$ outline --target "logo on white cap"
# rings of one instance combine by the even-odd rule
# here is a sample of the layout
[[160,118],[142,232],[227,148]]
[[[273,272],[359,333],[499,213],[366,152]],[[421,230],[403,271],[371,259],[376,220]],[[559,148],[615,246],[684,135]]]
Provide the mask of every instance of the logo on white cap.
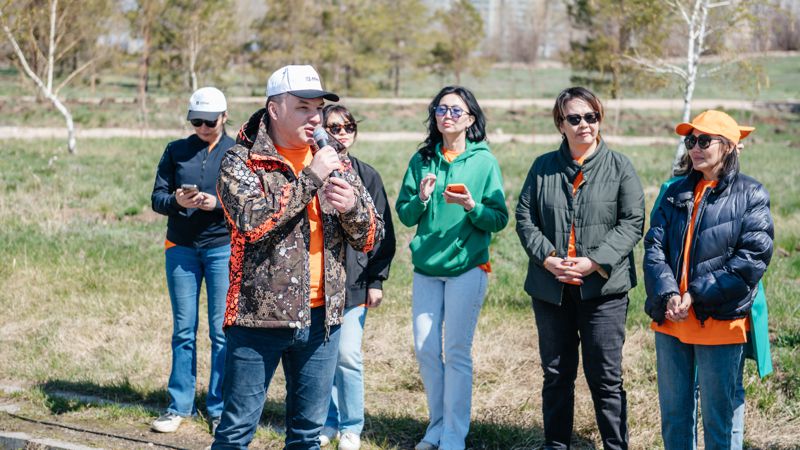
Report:
[[197,118],[207,120],[214,120],[218,117],[220,113],[227,111],[227,103],[224,95],[219,89],[212,87],[204,87],[195,91],[190,98],[187,117],[187,121]]
[[224,95],[219,89],[212,87],[203,87],[194,92],[190,98],[189,107],[189,111],[208,112],[223,112],[227,110],[227,103]]
[[338,101],[339,97],[333,93],[323,90],[320,78],[316,70],[311,65],[288,65],[274,72],[270,77],[267,84],[267,97],[288,93],[304,98],[317,98],[321,97],[333,101]]

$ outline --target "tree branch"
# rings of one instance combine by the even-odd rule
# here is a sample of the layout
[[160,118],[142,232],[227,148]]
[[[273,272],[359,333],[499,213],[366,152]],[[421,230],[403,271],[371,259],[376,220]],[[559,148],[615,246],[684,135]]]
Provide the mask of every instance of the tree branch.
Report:
[[688,75],[682,68],[676,65],[661,61],[657,62],[646,59],[639,56],[623,55],[623,57],[640,66],[645,70],[652,73],[667,74],[675,75],[685,80],[687,79]]
[[[7,25],[3,23],[3,30],[10,42],[15,53],[19,60],[23,70],[44,93],[47,93],[47,89],[43,82],[35,72],[31,69],[26,57],[24,55],[22,51]],[[3,13],[0,8],[0,18],[3,18]]]
[[47,60],[47,91],[52,92],[53,75],[54,67],[55,38],[56,28],[56,22],[57,0],[51,0],[50,19],[50,27],[49,44]]
[[54,94],[57,95],[61,89],[77,75],[88,67],[98,59],[98,56],[91,57],[86,63],[77,68],[64,79],[55,89]]

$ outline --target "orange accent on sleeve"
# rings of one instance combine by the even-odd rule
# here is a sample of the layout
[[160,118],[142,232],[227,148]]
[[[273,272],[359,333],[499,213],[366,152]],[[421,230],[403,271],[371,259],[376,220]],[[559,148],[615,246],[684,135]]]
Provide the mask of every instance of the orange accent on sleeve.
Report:
[[[710,317],[701,325],[695,314],[694,307],[690,307],[688,318],[682,322],[673,322],[666,319],[661,326],[656,322],[651,322],[651,329],[674,337],[687,344],[708,345],[715,345],[738,344],[747,342],[747,332],[749,328],[749,322],[747,318],[731,320],[716,320]],[[717,181],[701,180],[694,189],[694,205],[691,219],[688,225],[683,250],[683,260],[681,268],[681,277],[679,281],[679,287],[681,295],[687,291],[689,282],[688,275],[690,264],[690,258],[698,210],[701,201],[706,191],[717,185]]]
[[165,239],[164,243],[165,251],[171,248],[176,246],[177,244],[174,243],[167,239]]
[[376,220],[375,213],[374,209],[370,209],[370,226],[368,232],[367,241],[362,251],[367,252],[371,251],[374,247],[375,243],[375,233],[377,226]]
[[477,267],[487,273],[491,273],[492,271],[491,264],[490,262],[486,262],[486,263],[478,265]]
[[[242,279],[242,268],[244,256],[244,249],[245,239],[237,229],[233,227],[231,235],[231,252],[229,276],[230,283],[226,299],[226,309],[223,323],[223,327],[235,325],[238,314],[239,302],[239,297]],[[230,220],[226,210],[225,215]]]

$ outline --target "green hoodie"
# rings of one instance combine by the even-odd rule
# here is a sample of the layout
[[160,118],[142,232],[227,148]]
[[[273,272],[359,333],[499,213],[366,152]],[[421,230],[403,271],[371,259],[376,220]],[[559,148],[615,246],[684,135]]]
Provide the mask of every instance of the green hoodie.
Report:
[[[441,155],[441,144],[437,144],[432,160],[424,161],[419,151],[410,160],[395,206],[400,221],[408,227],[417,226],[416,234],[410,244],[415,271],[428,276],[457,276],[489,261],[489,245],[492,233],[500,231],[507,225],[508,215],[503,188],[503,181],[497,160],[491,153],[486,143],[467,141],[465,151],[449,164]],[[451,183],[464,183],[476,204],[472,210],[467,213],[461,205],[445,203],[443,196],[444,188]],[[422,202],[418,195],[420,182],[430,172],[437,176],[434,190],[427,202]]]

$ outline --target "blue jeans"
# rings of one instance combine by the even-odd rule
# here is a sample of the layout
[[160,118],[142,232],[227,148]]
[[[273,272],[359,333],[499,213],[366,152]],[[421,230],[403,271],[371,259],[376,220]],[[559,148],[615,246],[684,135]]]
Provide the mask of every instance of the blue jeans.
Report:
[[227,329],[228,347],[224,385],[224,407],[212,449],[246,449],[253,437],[262,412],[268,386],[279,362],[282,362],[286,383],[286,430],[285,449],[296,450],[319,450],[319,434],[325,420],[336,365],[339,339],[339,326],[331,326],[329,338],[325,339],[325,307],[312,308],[310,327],[300,329],[292,328],[246,328],[233,326]]
[[573,431],[575,386],[579,364],[579,354],[583,361],[583,370],[593,401],[595,417],[605,450],[624,450],[628,448],[627,411],[627,401],[622,379],[622,353],[625,337],[625,325],[629,300],[625,293],[596,299],[582,299],[578,288],[574,286],[565,286],[561,305],[557,305],[534,299],[532,303],[538,332],[539,349],[544,378],[542,389],[542,405],[545,440],[544,449],[569,449]]
[[173,246],[165,251],[166,277],[172,307],[173,331],[171,343],[172,353],[172,369],[168,384],[168,391],[170,402],[167,411],[182,416],[190,416],[196,412],[195,396],[197,369],[196,340],[200,291],[203,278],[205,278],[208,303],[209,336],[211,343],[211,370],[206,405],[209,416],[218,417],[222,410],[222,398],[221,391],[224,369],[226,346],[222,326],[226,305],[226,297],[229,284],[229,274],[230,245],[209,248],[194,248],[182,246]]
[[688,449],[693,450],[697,448],[697,396],[698,387],[702,413],[705,448],[709,450],[741,448],[741,442],[734,444],[743,430],[744,398],[741,384],[742,374],[743,344],[713,345],[701,345],[685,344],[670,335],[655,332],[658,382],[662,429],[662,436],[666,450]]
[[361,347],[367,308],[363,306],[357,306],[346,309],[343,322],[340,329],[340,340],[337,363],[329,408],[325,426],[339,430],[343,434],[348,431],[360,436],[364,425],[364,394],[362,354]]
[[487,287],[487,273],[479,268],[475,268],[457,277],[431,277],[414,272],[412,310],[415,351],[427,397],[430,423],[422,440],[437,446],[441,450],[461,450],[465,448],[465,440],[470,426],[472,380],[472,360],[471,351],[474,332]]

